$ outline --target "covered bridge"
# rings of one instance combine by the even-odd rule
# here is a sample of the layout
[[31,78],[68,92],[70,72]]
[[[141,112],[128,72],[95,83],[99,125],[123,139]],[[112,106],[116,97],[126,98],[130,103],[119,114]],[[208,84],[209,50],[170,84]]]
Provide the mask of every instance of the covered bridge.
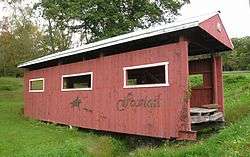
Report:
[[[233,46],[226,32],[218,13],[214,13],[168,24],[155,28],[142,30],[122,35],[53,54],[29,61],[18,66],[25,69],[24,82],[24,99],[25,103],[24,110],[25,115],[35,119],[86,128],[114,132],[164,138],[174,138],[178,140],[192,140],[196,138],[196,132],[191,130],[191,124],[217,120],[223,120],[224,107],[223,98],[222,65],[220,52],[231,50]],[[190,76],[195,76],[195,81],[198,85],[190,87],[189,80]]]

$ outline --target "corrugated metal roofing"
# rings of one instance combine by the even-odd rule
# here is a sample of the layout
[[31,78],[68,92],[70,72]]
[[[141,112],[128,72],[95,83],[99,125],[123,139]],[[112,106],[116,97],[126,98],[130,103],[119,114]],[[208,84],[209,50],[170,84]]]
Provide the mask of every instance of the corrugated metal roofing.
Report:
[[153,28],[141,30],[134,32],[114,37],[88,44],[75,48],[70,49],[56,53],[52,54],[32,60],[19,65],[18,67],[21,68],[36,64],[45,62],[65,57],[87,52],[99,49],[116,45],[145,38],[151,37],[159,35],[182,30],[194,27],[199,26],[200,23],[219,13],[220,12],[214,12],[216,13],[212,13],[194,17],[189,18],[160,26]]

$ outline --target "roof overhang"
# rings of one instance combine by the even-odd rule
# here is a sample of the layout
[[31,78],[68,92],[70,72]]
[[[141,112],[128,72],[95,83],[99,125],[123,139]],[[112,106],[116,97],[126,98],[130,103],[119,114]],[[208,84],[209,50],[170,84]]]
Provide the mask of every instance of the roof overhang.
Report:
[[[81,46],[81,47],[69,49],[64,51],[52,54],[36,59],[29,61],[19,65],[18,68],[23,68],[31,66],[37,64],[39,64],[59,59],[85,53],[90,53],[90,52],[106,48],[110,48],[115,46],[132,42],[142,40],[159,36],[165,35],[176,32],[180,33],[181,32],[187,32],[194,29],[194,30],[198,28],[208,33],[206,34],[211,34],[208,29],[207,24],[207,20],[211,19],[211,18],[219,16],[217,12],[212,14],[195,17],[172,23],[167,24],[163,26],[158,27],[149,29],[146,29],[130,33],[114,37],[96,42]],[[233,48],[232,44],[229,38],[226,40],[229,40],[229,41],[220,40],[216,35],[212,34],[211,37],[214,38],[225,47],[221,49],[224,50],[228,50]],[[225,35],[228,37],[227,34]]]

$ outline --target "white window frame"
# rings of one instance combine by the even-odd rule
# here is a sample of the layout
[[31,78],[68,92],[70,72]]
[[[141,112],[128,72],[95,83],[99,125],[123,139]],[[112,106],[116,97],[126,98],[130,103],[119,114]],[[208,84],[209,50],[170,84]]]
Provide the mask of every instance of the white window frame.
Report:
[[[124,67],[123,66],[124,82],[123,88],[137,88],[154,87],[164,87],[169,86],[168,73],[168,68],[169,62],[159,62],[161,63],[145,64],[136,66]],[[165,67],[165,83],[154,84],[150,84],[136,85],[127,85],[127,71],[130,70],[145,68],[160,66],[161,66],[164,65]]]
[[[29,79],[29,92],[44,92],[45,86],[45,78],[37,78],[33,79]],[[43,89],[41,90],[32,90],[31,87],[31,82],[35,82],[33,81],[43,81]]]
[[[93,72],[87,72],[83,73],[78,73],[74,74],[62,75],[61,80],[61,91],[83,91],[92,90],[93,88]],[[65,89],[63,87],[63,79],[69,77],[79,76],[83,76],[85,75],[91,75],[91,88],[79,88]]]

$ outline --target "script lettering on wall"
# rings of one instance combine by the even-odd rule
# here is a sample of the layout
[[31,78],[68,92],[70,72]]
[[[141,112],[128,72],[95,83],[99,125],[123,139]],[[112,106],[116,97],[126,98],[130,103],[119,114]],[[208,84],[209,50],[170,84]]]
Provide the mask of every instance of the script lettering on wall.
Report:
[[71,107],[74,108],[76,107],[80,110],[81,107],[84,111],[92,113],[93,111],[86,103],[85,101],[86,97],[81,98],[83,99],[82,101],[78,95],[72,102],[70,102]]
[[70,103],[72,108],[76,107],[79,108],[80,108],[80,104],[83,102],[81,100],[78,96]]
[[118,100],[116,104],[117,110],[119,111],[123,111],[130,108],[137,108],[141,107],[148,108],[155,108],[160,107],[160,95],[159,95],[152,97],[145,96],[145,97],[138,98],[134,96],[132,92],[130,92],[123,98]]

